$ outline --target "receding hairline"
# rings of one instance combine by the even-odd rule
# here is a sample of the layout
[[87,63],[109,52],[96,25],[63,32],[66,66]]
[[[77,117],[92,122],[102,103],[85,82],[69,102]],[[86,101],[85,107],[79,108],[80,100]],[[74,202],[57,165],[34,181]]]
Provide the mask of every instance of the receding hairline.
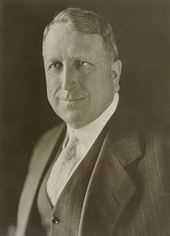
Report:
[[111,24],[106,21],[102,16],[92,11],[82,9],[78,8],[67,8],[62,11],[54,15],[54,16],[47,26],[45,28],[43,34],[43,45],[44,47],[44,42],[51,28],[57,24],[61,23],[69,25],[75,31],[79,32],[83,34],[96,34],[100,36],[103,40],[103,43],[105,48],[113,57],[117,59],[119,56],[119,54],[113,31]]
[[75,29],[74,25],[67,23],[62,22],[58,22],[56,23],[49,29],[48,34],[47,34],[45,39],[43,43],[43,52],[44,52],[46,45],[46,44],[48,40],[48,36],[50,37],[51,32],[52,34],[51,38],[52,37],[53,39],[53,32],[55,32],[56,28],[58,32],[58,30],[56,26],[61,24],[62,26],[62,24],[67,27],[67,26],[69,27],[65,30],[67,31],[67,29],[74,33],[74,32],[79,34],[80,32],[80,35],[90,36],[94,36],[99,37],[100,41],[101,39],[101,44],[103,49],[108,56],[111,54],[107,52],[109,51],[106,49],[104,41],[101,35],[97,33],[86,33],[76,30],[76,27]]

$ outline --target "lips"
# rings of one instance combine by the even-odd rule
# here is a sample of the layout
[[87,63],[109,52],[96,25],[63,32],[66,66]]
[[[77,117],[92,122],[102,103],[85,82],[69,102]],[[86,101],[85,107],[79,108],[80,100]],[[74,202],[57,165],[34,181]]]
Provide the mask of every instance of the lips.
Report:
[[67,102],[74,102],[85,99],[86,98],[86,94],[84,94],[76,93],[72,94],[67,91],[63,91],[63,92],[58,95],[60,96],[58,96],[60,100]]
[[72,102],[82,100],[86,98],[84,97],[80,97],[76,98],[64,99],[61,99],[63,98],[59,99],[67,102]]

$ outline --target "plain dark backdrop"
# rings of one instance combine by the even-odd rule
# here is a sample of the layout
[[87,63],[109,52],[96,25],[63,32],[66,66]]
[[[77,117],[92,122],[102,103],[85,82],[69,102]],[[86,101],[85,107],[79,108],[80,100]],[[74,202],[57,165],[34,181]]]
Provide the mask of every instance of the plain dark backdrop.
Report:
[[103,15],[112,23],[115,32],[120,53],[123,64],[123,73],[121,79],[121,102],[138,114],[142,114],[141,121],[144,117],[150,122],[158,121],[160,125],[165,125],[169,126],[170,120],[170,70],[169,66],[170,60],[169,46],[170,38],[170,2],[162,0],[117,0],[113,1],[99,0],[74,1],[58,0],[5,0],[0,2],[0,76],[0,97],[1,101],[0,112],[0,227],[15,221],[15,217],[18,198],[25,175],[31,151],[38,137],[46,130],[58,121],[48,104],[46,97],[45,83],[42,59],[41,54],[41,40],[44,27],[49,21],[56,11],[59,11],[66,7],[81,7],[94,10]]

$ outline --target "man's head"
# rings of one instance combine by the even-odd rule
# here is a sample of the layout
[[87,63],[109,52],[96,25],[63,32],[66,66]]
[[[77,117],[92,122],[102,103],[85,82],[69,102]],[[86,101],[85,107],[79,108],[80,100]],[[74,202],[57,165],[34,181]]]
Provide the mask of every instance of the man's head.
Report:
[[119,88],[119,80],[121,72],[121,62],[119,59],[118,50],[115,41],[111,25],[105,22],[103,18],[92,12],[75,8],[69,8],[56,15],[45,29],[43,39],[43,54],[46,77],[48,99],[56,114],[72,127],[77,128],[81,127],[94,120],[109,106],[113,99],[115,92],[118,92]]

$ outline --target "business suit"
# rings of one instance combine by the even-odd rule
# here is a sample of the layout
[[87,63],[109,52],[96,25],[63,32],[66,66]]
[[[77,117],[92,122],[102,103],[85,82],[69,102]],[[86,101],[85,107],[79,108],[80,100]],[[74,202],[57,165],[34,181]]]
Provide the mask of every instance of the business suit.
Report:
[[[133,118],[129,117],[121,113],[117,112],[109,122],[109,127],[105,136],[98,156],[89,180],[81,211],[79,230],[78,236],[124,236],[168,236],[170,233],[170,202],[169,171],[169,162],[164,141],[160,135],[153,133],[147,135],[131,129],[130,121],[134,122]],[[18,223],[17,236],[23,236],[28,226],[30,219],[33,203],[41,180],[49,161],[53,157],[58,145],[60,137],[63,135],[65,128],[64,124],[58,127],[53,129],[44,135],[35,149],[20,202],[18,217]]]

